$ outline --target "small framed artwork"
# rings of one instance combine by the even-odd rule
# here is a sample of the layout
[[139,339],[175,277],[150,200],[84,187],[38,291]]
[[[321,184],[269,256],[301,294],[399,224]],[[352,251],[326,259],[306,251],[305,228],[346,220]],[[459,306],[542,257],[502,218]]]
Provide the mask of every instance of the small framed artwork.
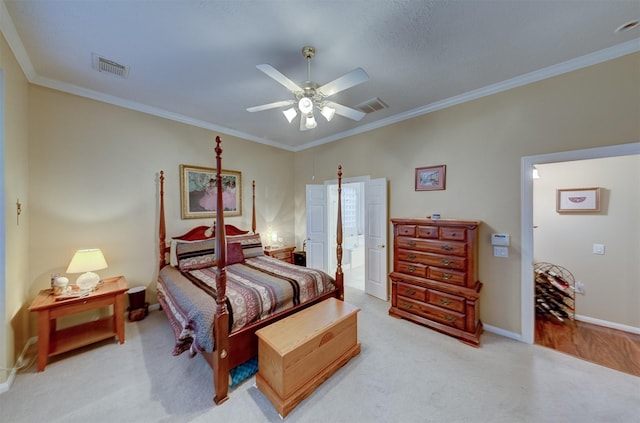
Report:
[[446,165],[435,166],[416,168],[415,173],[415,190],[418,191],[441,190],[445,190],[446,169]]
[[557,200],[556,211],[559,213],[575,213],[600,212],[600,188],[596,187],[591,188],[557,189]]
[[[215,216],[217,204],[216,169],[185,165],[180,165],[181,195],[181,219],[210,218]],[[225,216],[240,216],[242,212],[242,196],[241,171],[222,170],[222,197]]]

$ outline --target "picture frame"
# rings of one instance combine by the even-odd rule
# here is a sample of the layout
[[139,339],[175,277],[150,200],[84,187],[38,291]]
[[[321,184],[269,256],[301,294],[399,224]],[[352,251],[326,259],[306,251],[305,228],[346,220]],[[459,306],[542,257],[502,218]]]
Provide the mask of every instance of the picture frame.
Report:
[[557,189],[556,211],[559,213],[592,213],[600,211],[600,187],[591,187],[588,188]]
[[[216,182],[216,169],[189,165],[180,165],[181,201],[181,219],[211,218],[215,217],[217,202],[215,182]],[[241,172],[223,169],[221,173],[222,179],[224,216],[242,216],[242,187]]]
[[446,190],[446,165],[439,165],[437,166],[421,167],[415,169],[415,191]]

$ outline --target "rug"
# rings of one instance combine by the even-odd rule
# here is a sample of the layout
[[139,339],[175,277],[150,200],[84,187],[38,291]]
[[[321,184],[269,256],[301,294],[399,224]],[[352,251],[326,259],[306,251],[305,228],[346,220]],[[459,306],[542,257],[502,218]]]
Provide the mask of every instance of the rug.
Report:
[[259,358],[255,357],[230,370],[230,387],[234,387],[255,374],[258,370],[258,359]]

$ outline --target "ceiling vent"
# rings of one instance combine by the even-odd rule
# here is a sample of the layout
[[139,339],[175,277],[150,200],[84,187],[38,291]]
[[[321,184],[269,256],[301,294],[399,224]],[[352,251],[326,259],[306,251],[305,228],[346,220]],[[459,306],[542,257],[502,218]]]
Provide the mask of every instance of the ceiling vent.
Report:
[[107,59],[96,54],[92,54],[92,68],[100,72],[108,73],[121,78],[125,80],[128,76],[129,68],[114,61]]
[[375,97],[371,99],[361,103],[355,106],[356,109],[366,113],[371,113],[388,107],[389,106],[385,103],[378,97]]

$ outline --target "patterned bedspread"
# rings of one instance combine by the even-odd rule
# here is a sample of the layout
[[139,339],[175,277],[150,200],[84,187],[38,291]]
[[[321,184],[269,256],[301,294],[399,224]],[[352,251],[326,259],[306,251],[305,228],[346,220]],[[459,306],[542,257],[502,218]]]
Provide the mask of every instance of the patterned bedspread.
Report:
[[[326,273],[318,270],[297,266],[266,256],[258,256],[226,267],[227,277],[227,306],[230,318],[230,332],[235,331],[275,313],[305,302],[334,289],[334,279]],[[158,299],[168,316],[176,338],[176,343],[173,354],[178,355],[190,348],[192,353],[205,351],[210,352],[214,350],[214,341],[212,337],[213,319],[216,307],[215,298],[215,267],[191,271],[183,273],[173,266],[165,266],[160,272],[158,280]]]

